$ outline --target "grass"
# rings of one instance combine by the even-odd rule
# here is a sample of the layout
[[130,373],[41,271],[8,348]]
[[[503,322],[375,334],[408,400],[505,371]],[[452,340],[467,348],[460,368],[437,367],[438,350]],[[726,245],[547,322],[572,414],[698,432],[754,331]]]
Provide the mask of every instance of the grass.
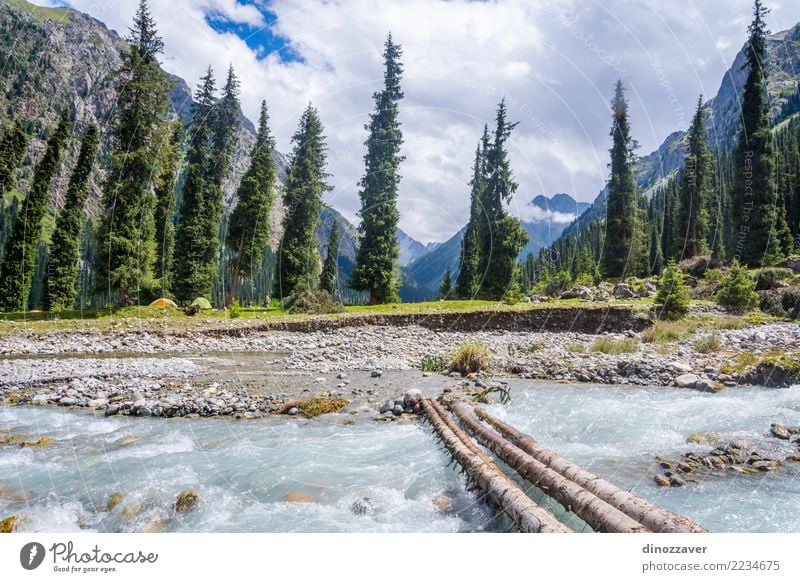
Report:
[[443,356],[424,355],[421,361],[420,367],[423,372],[440,372],[444,371],[449,367],[446,360]]
[[545,347],[544,345],[537,343],[533,343],[524,347],[519,350],[521,354],[526,355],[530,355],[534,353],[539,351]]
[[567,351],[571,353],[585,353],[585,345],[580,342],[573,342],[566,346]]
[[24,0],[6,0],[6,3],[18,9],[23,10],[31,14],[36,21],[40,22],[46,18],[56,21],[69,21],[71,17],[71,12],[68,8],[50,7],[42,7],[34,5]]
[[592,352],[599,352],[608,355],[617,355],[625,353],[635,353],[638,349],[638,341],[634,338],[626,338],[619,340],[606,336],[604,336],[595,341],[590,348]]
[[713,334],[699,339],[693,343],[693,348],[699,353],[705,354],[719,352],[721,345],[717,335]]
[[646,343],[668,343],[682,340],[688,337],[696,331],[698,323],[689,320],[673,321],[667,321],[659,320],[654,323],[654,325],[644,330],[641,335],[642,341]]
[[758,355],[751,352],[743,352],[736,355],[734,361],[724,363],[720,368],[720,372],[727,374],[736,374],[740,373],[750,366],[754,365],[759,362],[760,357]]
[[450,362],[450,369],[460,372],[463,375],[474,373],[487,369],[489,365],[489,353],[488,346],[482,342],[476,341],[469,341],[463,343],[453,355]]

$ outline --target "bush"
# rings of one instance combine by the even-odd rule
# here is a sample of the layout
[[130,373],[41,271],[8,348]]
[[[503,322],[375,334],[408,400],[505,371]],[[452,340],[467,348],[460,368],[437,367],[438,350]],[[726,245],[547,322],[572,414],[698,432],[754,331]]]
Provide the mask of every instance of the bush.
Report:
[[549,296],[557,296],[572,287],[573,281],[569,272],[563,269],[562,269],[553,277],[549,280],[545,288],[545,294]]
[[694,349],[699,353],[705,354],[719,351],[720,347],[720,343],[719,338],[715,335],[710,335],[697,340],[693,345]]
[[475,373],[488,368],[489,360],[489,355],[488,346],[482,342],[476,341],[470,341],[462,344],[456,352],[451,358],[450,367],[451,370],[459,372],[463,375]]
[[616,355],[624,353],[635,353],[638,349],[638,341],[633,338],[627,338],[620,340],[616,340],[608,336],[597,339],[591,347],[591,351],[596,352],[600,352],[609,355]]
[[233,300],[227,309],[229,318],[234,319],[240,317],[241,313],[240,312],[240,305],[238,300]]
[[592,287],[594,284],[594,278],[592,274],[588,273],[582,273],[576,277],[574,284],[579,286]]
[[751,310],[755,308],[759,305],[759,297],[755,290],[755,281],[749,277],[746,268],[734,260],[728,275],[723,283],[722,287],[715,297],[715,301],[721,306],[735,312],[743,312]]
[[709,268],[711,261],[709,257],[700,255],[687,259],[682,260],[677,266],[680,270],[689,274],[695,277],[701,277]]
[[717,285],[722,284],[725,278],[724,272],[720,269],[713,268],[706,271],[703,276],[703,280],[712,285]]
[[664,272],[659,290],[655,298],[654,302],[657,308],[657,314],[659,319],[676,320],[680,319],[688,313],[690,306],[690,302],[687,288],[684,282],[683,274],[677,267],[672,259],[668,264]]
[[767,267],[759,270],[756,275],[756,290],[769,290],[774,289],[780,286],[779,283],[784,280],[791,279],[793,274],[791,270],[787,268]]
[[283,308],[290,313],[298,313],[321,314],[338,313],[344,311],[342,304],[334,300],[332,296],[326,291],[322,290],[310,290],[306,289],[297,291],[293,293],[283,301]]

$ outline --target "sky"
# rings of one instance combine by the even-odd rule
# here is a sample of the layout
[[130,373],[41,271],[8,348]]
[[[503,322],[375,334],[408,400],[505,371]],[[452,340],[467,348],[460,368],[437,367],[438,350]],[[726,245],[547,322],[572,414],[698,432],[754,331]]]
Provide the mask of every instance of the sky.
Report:
[[[398,204],[401,228],[421,242],[444,241],[466,224],[469,211],[469,180],[474,151],[485,123],[492,127],[498,101],[506,98],[510,120],[519,122],[508,144],[512,166],[519,187],[508,211],[525,219],[546,218],[527,203],[536,195],[566,192],[583,201],[593,201],[607,179],[610,118],[609,103],[617,79],[623,80],[629,101],[632,132],[643,156],[656,148],[670,132],[687,129],[699,94],[714,97],[725,72],[744,43],[752,9],[752,0],[535,0],[149,0],[165,45],[162,66],[194,86],[210,64],[220,79],[231,62],[242,82],[242,108],[250,120],[257,120],[261,99],[267,102],[279,150],[288,153],[301,112],[310,101],[319,110],[327,138],[331,190],[324,200],[355,223],[359,209],[358,182],[362,175],[366,123],[374,105],[373,94],[382,87],[382,46],[389,31],[402,48],[404,98],[399,105],[404,141]],[[139,0],[34,0],[34,4],[70,6],[89,14],[125,36]],[[772,32],[785,30],[800,22],[800,1],[775,0],[764,2],[772,10],[766,19]]]

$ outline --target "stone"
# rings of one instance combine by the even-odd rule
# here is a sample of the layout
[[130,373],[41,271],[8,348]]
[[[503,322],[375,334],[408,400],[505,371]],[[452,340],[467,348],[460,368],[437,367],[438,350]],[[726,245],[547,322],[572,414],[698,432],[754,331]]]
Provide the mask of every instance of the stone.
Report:
[[591,301],[593,298],[593,293],[588,287],[577,285],[569,290],[563,292],[559,297],[561,299],[579,299],[585,301]]
[[375,509],[374,505],[371,499],[367,497],[362,498],[358,499],[352,504],[350,508],[352,512],[356,515],[364,515],[373,513]]
[[614,289],[613,294],[616,299],[631,299],[636,297],[636,294],[628,284],[624,283],[617,283]]
[[719,445],[719,440],[717,436],[713,433],[709,432],[693,433],[687,437],[686,442],[706,446],[715,447]]
[[116,492],[110,496],[107,502],[107,507],[108,511],[112,511],[116,506],[124,500],[125,495],[121,492]]
[[669,478],[669,482],[671,487],[680,487],[685,485],[686,481],[681,477],[673,474]]
[[771,434],[777,438],[785,440],[789,440],[791,438],[791,434],[789,430],[781,424],[773,423],[770,429]]
[[174,506],[176,513],[186,514],[196,509],[200,499],[199,495],[196,491],[188,490],[178,494]]
[[786,267],[791,270],[795,274],[800,273],[800,258],[796,257],[793,257],[786,260]]
[[751,465],[753,468],[763,472],[772,472],[779,471],[781,467],[780,461],[772,460],[759,460],[752,463]]
[[688,374],[683,374],[677,377],[673,380],[673,384],[678,387],[691,388],[695,387],[700,378],[694,374],[686,373]]
[[390,412],[392,412],[395,406],[393,401],[386,401],[381,407],[379,411],[381,415],[382,414]]
[[421,402],[423,398],[422,392],[418,389],[414,389],[412,388],[407,391],[404,396],[403,402],[406,407],[413,407]]
[[665,487],[669,487],[671,486],[670,479],[663,475],[657,474],[654,477],[654,481],[660,486]]
[[311,503],[315,502],[315,498],[312,494],[304,492],[291,492],[286,495],[285,500],[291,503]]
[[667,364],[667,367],[677,372],[686,373],[691,373],[693,369],[691,365],[687,363],[683,362],[674,361]]
[[432,502],[437,511],[442,512],[449,510],[452,502],[451,498],[446,495],[442,494],[434,498]]
[[374,378],[378,378],[382,377],[383,373],[381,370],[377,369],[371,372],[371,377]]
[[714,381],[707,378],[701,378],[695,383],[694,388],[704,392],[708,392],[715,393],[724,390],[725,386],[723,384]]
[[403,405],[399,404],[395,404],[393,408],[393,413],[395,416],[399,416],[404,413],[405,409]]
[[44,405],[48,403],[48,396],[44,394],[36,394],[32,399],[32,404],[37,405]]
[[14,530],[18,520],[17,516],[11,516],[0,521],[0,533],[12,533]]
[[62,397],[59,401],[59,405],[62,406],[73,406],[77,404],[77,400],[75,398],[64,396],[66,397]]
[[292,415],[293,416],[299,414],[299,408],[297,407],[291,407],[287,412],[288,415]]
[[96,398],[88,401],[88,407],[95,409],[100,408],[108,405],[109,400],[106,398]]

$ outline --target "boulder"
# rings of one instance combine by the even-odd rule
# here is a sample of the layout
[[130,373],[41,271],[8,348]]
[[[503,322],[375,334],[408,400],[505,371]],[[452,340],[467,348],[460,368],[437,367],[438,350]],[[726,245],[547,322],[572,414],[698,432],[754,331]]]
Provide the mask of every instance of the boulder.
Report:
[[32,399],[32,404],[37,405],[44,405],[48,403],[48,396],[44,394],[36,394]]
[[618,283],[614,288],[613,294],[616,299],[631,299],[637,296],[631,287],[631,286],[626,283]]
[[405,393],[403,401],[404,405],[407,407],[413,408],[422,401],[423,397],[422,392],[418,389],[410,389]]
[[0,533],[11,533],[14,531],[17,521],[17,516],[11,516],[7,518],[0,521]]
[[574,299],[576,298],[585,301],[590,301],[594,299],[594,295],[591,289],[585,286],[577,285],[568,290],[562,293],[559,298],[562,299]]
[[683,374],[677,377],[673,380],[673,384],[678,387],[689,388],[694,388],[700,379],[697,375],[689,373]]
[[771,424],[771,434],[777,438],[785,440],[789,440],[791,436],[790,432],[787,428],[782,425],[775,423]]
[[373,513],[375,509],[374,505],[371,499],[367,497],[363,497],[354,501],[350,508],[352,512],[356,515],[364,515]]
[[800,274],[800,257],[792,257],[786,260],[786,268],[790,269],[794,274]]
[[178,494],[174,506],[175,512],[184,514],[193,511],[198,505],[200,497],[196,491],[188,490]]
[[107,502],[107,509],[110,511],[114,509],[118,504],[122,502],[125,496],[123,492],[116,492],[110,496]]

